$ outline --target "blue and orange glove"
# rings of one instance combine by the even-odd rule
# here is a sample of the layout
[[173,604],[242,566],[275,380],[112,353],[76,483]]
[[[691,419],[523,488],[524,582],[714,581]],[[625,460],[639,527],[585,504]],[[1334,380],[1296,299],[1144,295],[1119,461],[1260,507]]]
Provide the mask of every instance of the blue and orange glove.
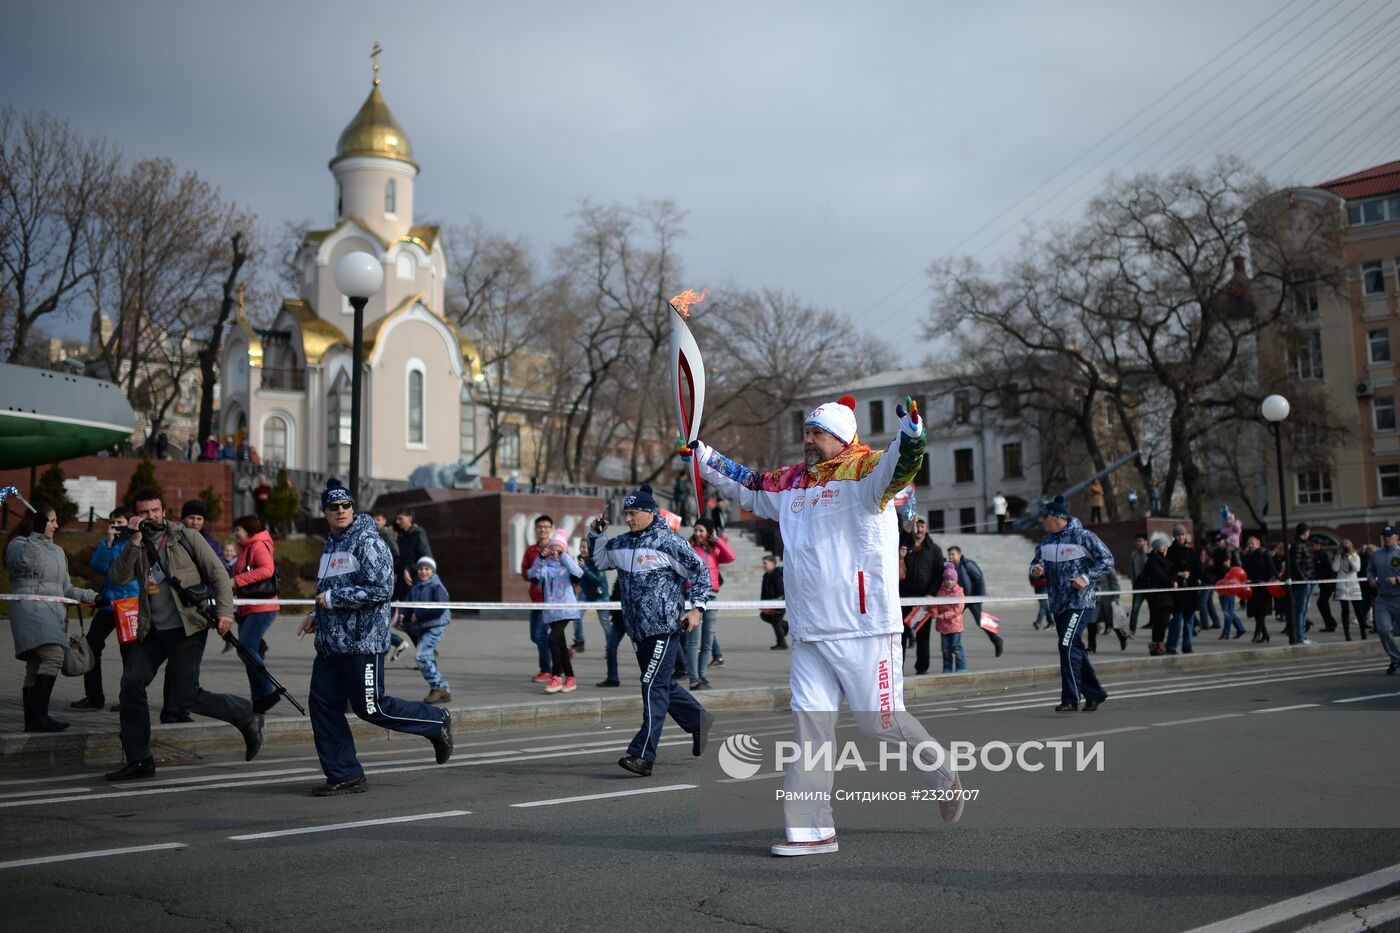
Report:
[[911,438],[916,438],[922,435],[925,429],[924,424],[918,410],[917,404],[912,397],[906,397],[904,405],[896,405],[895,412],[900,425],[900,430]]

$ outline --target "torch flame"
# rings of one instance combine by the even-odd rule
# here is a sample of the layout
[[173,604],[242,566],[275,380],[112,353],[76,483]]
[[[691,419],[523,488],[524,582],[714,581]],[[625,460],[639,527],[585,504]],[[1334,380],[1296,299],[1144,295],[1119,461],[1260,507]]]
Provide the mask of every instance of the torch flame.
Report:
[[704,288],[700,294],[688,289],[669,299],[669,303],[683,319],[688,319],[689,313],[689,307],[693,304],[703,301],[708,296],[708,288]]

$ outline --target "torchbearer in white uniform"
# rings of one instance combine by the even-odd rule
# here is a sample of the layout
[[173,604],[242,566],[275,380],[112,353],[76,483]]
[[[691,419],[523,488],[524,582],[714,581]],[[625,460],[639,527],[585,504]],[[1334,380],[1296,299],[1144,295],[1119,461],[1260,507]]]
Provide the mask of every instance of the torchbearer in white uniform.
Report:
[[[873,737],[918,750],[926,778],[937,790],[962,790],[945,750],[904,710],[901,635],[904,621],[898,595],[898,521],[891,500],[916,476],[924,456],[926,431],[911,398],[899,409],[899,432],[888,450],[875,451],[858,441],[853,398],[845,396],[813,410],[804,423],[804,462],[762,474],[729,459],[697,440],[681,451],[694,456],[704,479],[745,509],[779,523],[784,544],[785,595],[792,639],[790,684],[798,748],[834,747],[836,714],[844,697],[863,732]],[[785,777],[786,840],[771,847],[774,855],[805,855],[838,851],[830,800],[833,754],[822,769],[790,764]],[[953,823],[962,815],[960,793],[939,805],[944,819]]]

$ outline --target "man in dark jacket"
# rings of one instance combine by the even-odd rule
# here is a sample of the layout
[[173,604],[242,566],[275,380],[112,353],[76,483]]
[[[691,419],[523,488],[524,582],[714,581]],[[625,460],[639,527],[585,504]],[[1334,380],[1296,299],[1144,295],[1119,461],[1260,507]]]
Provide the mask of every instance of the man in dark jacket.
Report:
[[359,718],[390,730],[420,735],[432,742],[437,763],[446,763],[453,751],[453,737],[449,710],[384,694],[384,658],[389,646],[389,603],[395,576],[392,558],[369,514],[355,514],[355,503],[349,491],[335,478],[328,480],[320,501],[329,529],[320,562],[315,607],[300,627],[299,635],[315,632],[315,653],[308,701],[316,749],[327,782],[311,789],[315,796],[334,796],[366,792],[368,781],[356,756],[353,737],[345,715],[347,701]]
[[[942,549],[928,537],[927,519],[920,517],[915,520],[912,542],[906,547],[901,547],[900,556],[902,568],[899,584],[899,594],[901,598],[935,597],[942,582],[945,560]],[[916,647],[915,674],[928,674],[930,663],[930,640],[933,624],[923,624],[914,639]]]
[[1316,566],[1309,541],[1310,527],[1307,523],[1299,522],[1296,527],[1295,538],[1288,552],[1288,570],[1293,582],[1291,587],[1292,611],[1288,633],[1290,645],[1296,644],[1311,645],[1311,641],[1306,638],[1307,616],[1309,606],[1315,591]]
[[1314,569],[1314,576],[1317,598],[1317,606],[1323,620],[1323,631],[1331,632],[1336,630],[1337,624],[1331,609],[1330,602],[1336,590],[1336,584],[1332,582],[1334,575],[1330,559],[1321,540],[1310,539]]
[[[1189,589],[1174,596],[1174,609],[1166,642],[1166,654],[1176,655],[1179,637],[1182,653],[1193,653],[1193,639],[1196,623],[1195,617],[1199,607],[1199,599],[1195,591]],[[1186,527],[1180,523],[1173,526],[1173,542],[1167,550],[1167,558],[1172,565],[1179,587],[1192,587],[1198,585],[1201,573],[1200,565],[1194,549],[1189,545]]]
[[[135,516],[140,525],[108,569],[107,582],[118,586],[134,581],[140,582],[138,640],[124,652],[120,699],[121,740],[126,764],[105,776],[113,782],[153,776],[156,770],[150,748],[150,722],[146,690],[162,664],[167,663],[167,684],[173,703],[186,710],[230,723],[239,729],[245,741],[245,760],[251,761],[261,749],[263,716],[256,714],[249,700],[239,695],[208,693],[199,684],[200,667],[211,623],[222,637],[233,625],[234,610],[231,580],[221,560],[198,533],[166,518],[160,492],[144,488],[135,495]],[[178,592],[203,585],[212,599],[216,623],[203,615],[200,606],[192,605]]]
[[[971,613],[974,624],[981,629],[982,602],[970,599],[986,595],[985,579],[979,565],[972,559],[965,557],[958,546],[948,548],[948,560],[956,566],[960,585],[964,592],[966,610]],[[995,648],[995,656],[1000,657],[1004,649],[1004,640],[997,631],[987,629],[983,630]]]
[[598,570],[617,569],[624,625],[634,645],[642,675],[643,723],[618,765],[637,776],[650,776],[667,713],[693,738],[692,755],[702,755],[713,718],[689,692],[671,678],[682,640],[679,635],[697,628],[711,595],[709,568],[686,540],[671,530],[661,517],[650,486],[645,484],[623,501],[624,519],[629,533],[609,540],[604,533],[607,523],[602,516],[592,522],[588,536],[589,554]]
[[398,553],[397,578],[395,582],[395,593],[406,592],[413,584],[419,560],[423,557],[433,557],[426,530],[414,523],[414,511],[407,509],[400,509],[395,520],[395,527],[398,538]]

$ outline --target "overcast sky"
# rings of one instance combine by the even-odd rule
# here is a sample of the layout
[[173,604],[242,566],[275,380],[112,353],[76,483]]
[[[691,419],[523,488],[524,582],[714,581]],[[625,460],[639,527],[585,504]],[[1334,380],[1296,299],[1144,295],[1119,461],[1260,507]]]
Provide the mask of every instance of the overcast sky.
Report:
[[[473,214],[494,230],[525,237],[542,253],[568,239],[578,201],[670,198],[687,212],[686,284],[780,288],[894,338],[906,335],[928,305],[923,268],[953,248],[992,259],[1013,245],[1027,218],[1070,217],[1108,173],[1211,158],[1222,135],[1207,123],[1214,107],[1225,127],[1306,94],[1301,49],[1337,38],[1337,52],[1315,72],[1325,90],[1368,39],[1382,40],[1398,13],[1388,0],[1230,0],[941,3],[583,2],[203,2],[46,0],[42,3],[6,3],[0,47],[0,99],[67,118],[84,133],[105,134],[130,155],[166,156],[205,177],[276,230],[284,219],[330,223],[334,187],[326,165],[338,136],[369,91],[371,42],[382,42],[382,92],[411,139],[418,163],[417,219],[456,223]],[[1395,157],[1396,138],[1382,134],[1364,146],[1341,146],[1304,165],[1275,164],[1273,174],[1312,170],[1316,181]],[[1249,133],[1260,163],[1297,158],[1302,131],[1270,140]],[[1237,88],[1260,95],[1230,103]]]

